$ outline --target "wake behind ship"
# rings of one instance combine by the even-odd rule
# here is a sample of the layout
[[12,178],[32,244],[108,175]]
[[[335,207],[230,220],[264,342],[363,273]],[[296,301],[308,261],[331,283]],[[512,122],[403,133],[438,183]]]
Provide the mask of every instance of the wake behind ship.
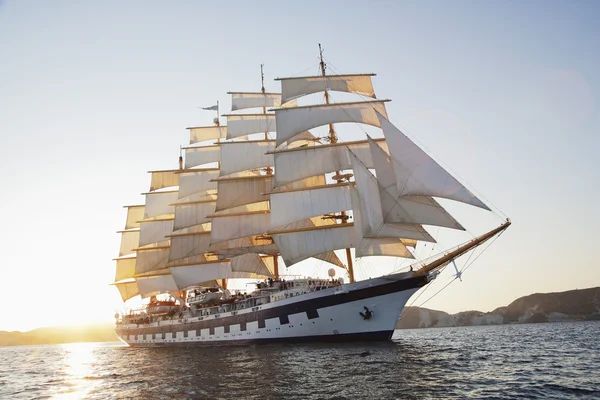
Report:
[[[116,331],[121,340],[133,346],[299,341],[389,340],[404,307],[413,294],[432,280],[451,262],[505,231],[511,221],[502,219],[501,225],[422,261],[415,260],[416,247],[436,240],[424,226],[464,232],[465,228],[435,198],[444,198],[491,212],[490,208],[389,121],[385,105],[389,100],[376,99],[370,74],[328,75],[321,51],[318,76],[279,78],[282,93],[267,93],[263,84],[260,92],[231,92],[232,113],[226,114],[227,126],[220,125],[219,104],[206,109],[218,111],[213,126],[190,128],[190,143],[175,170],[151,171],[151,185],[143,205],[128,206],[114,284],[119,290],[124,301],[140,296],[151,300],[144,308],[117,315]],[[404,271],[356,281],[353,261],[383,256],[414,261]],[[331,264],[327,278],[281,275],[282,263],[288,268],[307,259],[318,265]],[[343,135],[342,128],[348,125],[368,127],[374,132],[362,131],[362,140],[347,140],[356,134]],[[256,289],[249,291],[229,289],[242,279],[255,281]],[[332,91],[357,96],[361,101],[333,102]],[[309,103],[323,93],[324,104]],[[342,270],[349,282],[334,276]],[[247,109],[260,109],[259,113],[239,113]]]

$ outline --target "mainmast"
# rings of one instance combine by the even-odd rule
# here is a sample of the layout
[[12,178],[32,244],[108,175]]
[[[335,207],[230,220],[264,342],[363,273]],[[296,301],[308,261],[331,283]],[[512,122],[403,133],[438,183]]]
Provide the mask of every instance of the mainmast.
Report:
[[[214,122],[216,126],[220,126],[220,120],[219,118],[220,114],[219,105],[219,101],[217,101],[217,116],[214,120]],[[223,289],[227,289],[227,284],[228,282],[226,278],[223,278],[221,281],[221,286]],[[219,161],[217,162],[219,170],[221,167],[221,162]],[[220,138],[217,138],[217,143],[220,143]]]
[[[273,270],[274,279],[279,279],[278,260],[278,255],[273,255],[274,271]],[[261,94],[265,94],[266,92],[264,84],[264,73],[263,68],[264,64],[261,64]],[[273,175],[273,169],[268,165],[265,170],[266,175]],[[264,131],[264,139],[268,141],[268,132]],[[263,106],[263,115],[267,114],[266,106]]]
[[[353,267],[353,263],[350,248],[346,248],[347,268],[349,276],[350,283],[355,282]],[[326,64],[323,59],[323,50],[319,42],[319,52],[321,73],[324,78],[326,75]],[[337,143],[338,139],[335,133],[334,129],[333,124],[329,123],[329,142],[333,144],[333,143]],[[345,211],[341,211],[340,215],[332,215],[324,217],[329,218],[341,219],[341,223],[343,224],[347,223],[348,217]],[[345,178],[341,175],[340,171],[336,171],[334,178],[338,184],[343,182]],[[330,104],[329,94],[327,90],[325,90],[324,93],[326,104]]]

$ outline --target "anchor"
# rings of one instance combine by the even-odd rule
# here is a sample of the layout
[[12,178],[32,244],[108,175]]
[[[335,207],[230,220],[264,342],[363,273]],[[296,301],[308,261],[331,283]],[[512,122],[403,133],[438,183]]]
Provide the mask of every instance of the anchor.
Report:
[[365,306],[364,307],[365,312],[359,312],[359,314],[364,318],[362,319],[366,320],[370,319],[373,313],[370,309]]

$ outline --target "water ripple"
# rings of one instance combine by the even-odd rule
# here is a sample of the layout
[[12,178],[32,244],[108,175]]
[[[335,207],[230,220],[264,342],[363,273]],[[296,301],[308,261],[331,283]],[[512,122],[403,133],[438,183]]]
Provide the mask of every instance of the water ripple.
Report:
[[49,346],[0,347],[0,398],[5,399],[82,399],[229,399],[233,398],[256,399],[420,399],[424,398],[549,399],[600,398],[600,345],[597,339],[600,322],[498,326],[397,331],[392,342],[367,344],[302,344],[136,349],[116,344],[81,344]]

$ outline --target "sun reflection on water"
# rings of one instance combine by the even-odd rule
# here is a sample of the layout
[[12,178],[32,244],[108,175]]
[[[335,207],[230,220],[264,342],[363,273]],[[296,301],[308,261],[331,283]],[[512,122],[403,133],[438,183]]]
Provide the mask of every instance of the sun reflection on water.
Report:
[[86,396],[94,386],[98,385],[98,381],[94,375],[94,369],[96,362],[96,357],[95,352],[99,345],[98,343],[71,343],[62,345],[65,355],[63,361],[62,371],[64,375],[64,384],[60,391],[51,398],[56,399],[80,399]]

